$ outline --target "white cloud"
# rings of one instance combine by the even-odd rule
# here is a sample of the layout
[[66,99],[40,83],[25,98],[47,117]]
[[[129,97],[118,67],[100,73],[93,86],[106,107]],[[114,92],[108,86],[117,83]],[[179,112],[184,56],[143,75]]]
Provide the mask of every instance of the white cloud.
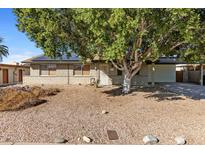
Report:
[[35,52],[30,51],[26,51],[21,54],[11,53],[7,56],[9,57],[3,57],[3,62],[1,63],[6,63],[7,64],[17,62],[21,63],[20,62],[22,61],[32,57],[36,55]]

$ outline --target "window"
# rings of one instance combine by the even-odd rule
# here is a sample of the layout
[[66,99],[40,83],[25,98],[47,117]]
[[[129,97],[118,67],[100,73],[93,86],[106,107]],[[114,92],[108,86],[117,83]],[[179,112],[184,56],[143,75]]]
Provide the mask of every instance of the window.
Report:
[[90,65],[75,65],[74,68],[73,74],[76,75],[89,75],[90,73]]
[[48,75],[48,72],[47,65],[40,65],[40,75]]
[[74,75],[82,75],[82,72],[81,65],[78,65],[74,66]]
[[56,75],[56,64],[49,64],[47,65],[48,67],[48,75]]
[[49,65],[46,64],[44,65],[40,65],[40,75],[49,75],[53,76],[56,75],[56,64],[47,64]]
[[120,76],[122,75],[122,71],[117,69],[117,75]]

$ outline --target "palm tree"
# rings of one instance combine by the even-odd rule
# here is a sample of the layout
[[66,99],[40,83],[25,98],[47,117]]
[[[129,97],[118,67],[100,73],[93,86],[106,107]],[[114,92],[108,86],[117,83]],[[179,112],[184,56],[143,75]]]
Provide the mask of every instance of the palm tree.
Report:
[[8,47],[4,45],[2,45],[3,40],[4,39],[0,38],[0,60],[1,62],[4,55],[5,57],[9,54],[8,49]]

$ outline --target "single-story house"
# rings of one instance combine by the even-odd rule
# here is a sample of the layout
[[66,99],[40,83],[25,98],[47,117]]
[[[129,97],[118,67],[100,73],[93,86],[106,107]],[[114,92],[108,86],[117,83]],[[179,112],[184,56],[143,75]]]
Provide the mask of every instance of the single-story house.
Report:
[[204,85],[205,85],[205,64],[177,64],[176,67],[176,81],[179,82],[184,82],[189,83],[187,82],[194,83]]
[[[24,76],[23,83],[26,84],[90,84],[97,81],[99,78],[99,85],[118,85],[123,83],[123,73],[115,68],[111,63],[107,63],[101,60],[97,60],[83,64],[82,63],[77,55],[73,54],[71,57],[67,58],[67,56],[63,56],[60,58],[51,58],[44,55],[37,56],[23,61],[21,62],[24,63],[30,64],[30,75]],[[176,82],[176,58],[168,58],[162,57],[154,64],[149,63],[143,64],[142,69],[133,77],[132,81],[132,85],[146,85],[155,82]]]
[[4,64],[0,63],[0,85],[6,85],[11,84],[22,83],[23,79],[24,74],[25,75],[29,75],[30,70],[29,67],[30,66],[26,66],[17,64]]

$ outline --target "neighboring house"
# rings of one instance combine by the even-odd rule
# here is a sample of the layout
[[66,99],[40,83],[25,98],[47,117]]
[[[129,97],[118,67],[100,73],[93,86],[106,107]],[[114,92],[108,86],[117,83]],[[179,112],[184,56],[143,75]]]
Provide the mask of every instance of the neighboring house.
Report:
[[[123,73],[115,68],[111,63],[107,63],[101,60],[95,60],[89,63],[89,62],[83,65],[78,56],[72,55],[69,59],[65,56],[55,59],[56,58],[52,58],[42,55],[23,61],[22,63],[30,64],[30,76],[24,76],[23,84],[90,84],[97,81],[99,78],[99,85],[110,85],[114,84],[118,85],[123,83]],[[161,58],[154,64],[143,64],[142,68],[138,74],[133,77],[132,81],[132,85],[146,85],[150,83],[157,82],[176,82],[176,60],[172,58]]]
[[179,64],[177,65],[176,66],[176,81],[179,82],[187,82],[201,84],[201,85],[205,85],[205,64]]
[[1,64],[0,62],[0,85],[6,85],[11,84],[22,83],[23,79],[24,74],[25,75],[29,75],[29,71],[30,71],[28,66],[21,65],[15,64],[17,65],[11,64]]

